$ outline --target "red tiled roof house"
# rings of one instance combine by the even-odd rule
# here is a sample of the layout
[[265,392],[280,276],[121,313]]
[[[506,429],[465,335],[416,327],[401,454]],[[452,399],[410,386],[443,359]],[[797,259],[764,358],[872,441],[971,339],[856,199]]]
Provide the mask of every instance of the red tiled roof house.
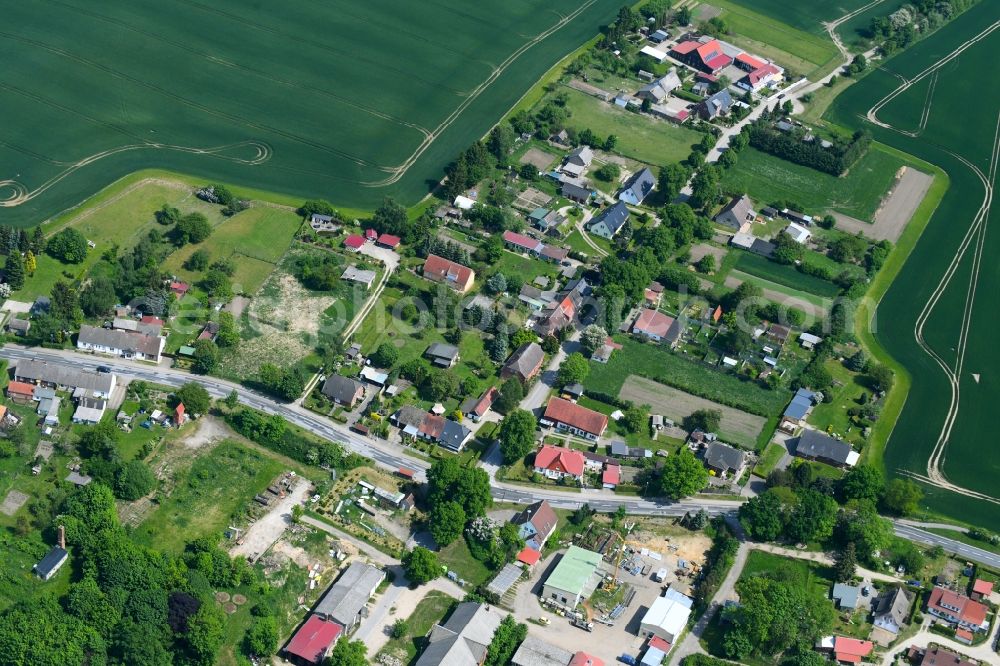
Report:
[[395,249],[400,245],[401,241],[400,237],[391,234],[383,233],[377,238],[376,244],[387,249]]
[[547,445],[543,445],[536,454],[534,464],[534,471],[551,479],[557,480],[567,477],[572,477],[578,481],[582,480],[584,472],[584,459],[581,452],[571,449]]
[[568,431],[576,435],[595,441],[603,435],[608,425],[608,416],[569,401],[561,398],[553,397],[549,401],[540,423],[546,426],[553,426],[557,429]]
[[344,629],[339,623],[325,619],[321,615],[312,614],[308,619],[289,641],[283,651],[290,661],[301,666],[307,666],[311,664],[320,664],[325,661]]
[[977,632],[983,632],[989,629],[986,606],[964,595],[956,593],[941,587],[934,587],[927,605],[928,612],[938,618],[962,628]]
[[7,386],[7,395],[15,404],[29,404],[34,398],[35,385],[30,383],[17,381],[10,381]]
[[655,310],[643,308],[632,327],[633,334],[644,337],[655,342],[664,342],[672,346],[676,345],[680,340],[682,331],[680,323],[675,319]]
[[465,293],[472,287],[475,277],[474,270],[436,255],[431,254],[426,259],[423,268],[423,276],[430,280],[444,284],[461,293]]
[[365,243],[365,239],[362,235],[352,234],[346,237],[343,242],[344,247],[349,250],[358,252]]

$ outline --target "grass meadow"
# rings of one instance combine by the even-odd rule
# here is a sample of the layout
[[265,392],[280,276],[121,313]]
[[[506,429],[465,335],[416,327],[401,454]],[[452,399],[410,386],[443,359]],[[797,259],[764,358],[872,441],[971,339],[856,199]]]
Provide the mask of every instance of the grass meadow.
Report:
[[202,277],[202,273],[189,271],[183,267],[184,263],[195,251],[203,249],[210,253],[212,262],[218,259],[232,259],[236,269],[232,279],[237,291],[249,294],[255,293],[274,269],[289,247],[302,219],[292,211],[267,207],[255,207],[240,213],[218,225],[207,240],[199,244],[190,244],[174,252],[163,265],[165,269],[185,280],[196,281]]
[[647,164],[658,165],[681,161],[689,155],[692,146],[702,139],[702,133],[664,121],[651,121],[648,117],[627,111],[591,96],[567,87],[561,87],[560,92],[565,92],[568,97],[567,107],[571,113],[568,124],[578,130],[589,129],[602,138],[614,133],[618,140],[614,151]]
[[608,364],[592,363],[590,373],[584,384],[587,389],[614,396],[618,396],[627,378],[632,375],[638,375],[663,383],[694,395],[761,416],[771,416],[782,413],[790,398],[790,392],[785,389],[769,390],[733,375],[710,369],[699,363],[662,348],[630,339],[623,339],[623,349],[614,352]]
[[388,194],[411,204],[422,197],[454,155],[487,132],[554,63],[591,38],[612,18],[621,3],[610,0],[582,4],[569,0],[554,0],[540,10],[534,3],[447,0],[429,5],[378,0],[329,4],[296,0],[280,5],[248,5],[237,0],[175,5],[143,5],[117,0],[99,4],[70,0],[44,13],[27,4],[9,8],[8,22],[23,27],[3,41],[4,85],[0,97],[5,119],[0,164],[6,165],[0,178],[17,181],[1,188],[0,197],[38,193],[17,207],[0,209],[0,222],[29,226],[72,206],[128,173],[155,166],[240,186],[306,197],[323,197],[344,206],[371,209]]
[[[834,20],[867,4],[871,0],[799,0],[791,4],[783,0],[727,0],[724,5],[737,5],[766,16],[773,20],[782,22],[796,29],[818,35],[826,35],[822,23]],[[718,1],[710,4],[720,4]]]
[[[924,130],[915,138],[873,125],[866,125],[879,141],[941,167],[949,175],[950,187],[934,209],[919,210],[920,223],[931,217],[919,239],[904,237],[899,245],[910,254],[879,303],[872,334],[861,332],[878,360],[892,364],[901,375],[896,384],[910,388],[895,425],[885,424],[879,435],[888,441],[882,459],[890,476],[904,469],[923,474],[947,412],[951,391],[946,377],[917,343],[913,334],[915,321],[947,269],[983,201],[983,187],[977,174],[947,151],[944,146],[985,171],[994,152],[993,141],[1000,90],[978,86],[976,77],[956,60],[941,68]],[[995,271],[980,271],[969,322],[970,335],[964,355],[964,371],[959,377],[961,396],[957,418],[949,439],[943,470],[950,482],[984,493],[997,494],[995,480],[1000,472],[1000,452],[984,445],[996,428],[992,416],[1000,394],[995,372],[995,342],[989,332],[1000,323],[990,296],[1000,291],[1000,278]],[[912,79],[1000,18],[1000,5],[980,2],[951,22],[845,91],[827,112],[827,119],[853,129],[873,104],[899,86],[897,74]],[[959,268],[927,322],[924,335],[931,348],[951,359],[966,317],[966,297],[972,272],[972,252],[960,259]],[[1000,515],[992,504],[927,485],[924,509],[1000,531]],[[878,113],[881,121],[907,129],[914,128],[927,100],[927,85],[918,84],[898,96]],[[1000,44],[996,31],[963,51],[962,62],[988,57]],[[985,235],[984,256],[995,256],[1000,250],[1000,240],[994,235]],[[903,397],[890,397],[897,410]],[[885,289],[881,281],[874,288]]]
[[883,198],[893,183],[895,175],[902,166],[915,164],[874,145],[845,176],[837,177],[775,157],[749,147],[741,153],[735,168],[725,172],[722,184],[725,191],[747,193],[757,201],[764,203],[785,200],[796,202],[808,211],[814,213],[835,211],[870,223]]
[[[185,546],[183,542],[214,534],[220,534],[228,525],[232,515],[266,487],[286,466],[269,456],[232,440],[226,440],[196,458],[187,470],[175,470],[174,486],[159,502],[156,509],[133,531],[136,542],[176,554]],[[176,538],[183,533],[184,539]]]
[[780,264],[754,254],[743,252],[736,263],[735,268],[740,271],[760,278],[764,280],[788,287],[798,292],[804,292],[817,296],[831,298],[839,293],[839,288],[831,282],[799,271],[792,266]]

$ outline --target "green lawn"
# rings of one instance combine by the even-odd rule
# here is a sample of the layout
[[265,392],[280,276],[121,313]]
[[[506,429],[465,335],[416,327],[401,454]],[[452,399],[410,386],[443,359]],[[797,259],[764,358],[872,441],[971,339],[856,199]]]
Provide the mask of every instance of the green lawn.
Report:
[[859,398],[863,393],[871,398],[871,391],[865,388],[859,381],[859,375],[851,372],[835,359],[830,359],[825,363],[825,367],[839,385],[831,388],[833,400],[829,403],[821,403],[815,407],[807,420],[820,430],[834,432],[853,444],[862,441],[860,429],[852,424],[846,410],[860,405]]
[[614,133],[618,140],[614,151],[643,163],[656,166],[679,161],[687,157],[693,145],[701,140],[701,133],[664,121],[658,121],[620,108],[570,88],[562,87],[559,92],[568,95],[567,107],[571,114],[568,124],[580,130],[589,129],[602,138]]
[[741,272],[793,289],[793,295],[808,298],[808,294],[829,298],[835,297],[841,289],[831,282],[799,271],[794,266],[781,264],[755,254],[741,251],[734,267]]
[[588,389],[614,396],[618,395],[625,380],[630,375],[640,375],[680,389],[692,394],[755,414],[769,416],[781,414],[790,399],[790,392],[785,388],[770,390],[732,375],[723,373],[660,347],[643,343],[630,339],[623,339],[623,349],[615,351],[608,364],[591,363],[591,371],[584,384]]
[[425,647],[427,634],[435,624],[441,623],[458,602],[442,592],[435,590],[429,590],[408,618],[401,618],[406,620],[407,629],[405,637],[391,639],[381,651],[401,657],[403,665],[411,663],[420,651]]
[[749,147],[740,153],[737,165],[723,174],[722,187],[726,192],[747,193],[761,206],[783,200],[794,202],[811,214],[822,214],[829,210],[838,212],[867,222],[871,221],[881,201],[893,183],[895,175],[902,166],[916,164],[882,148],[876,142],[845,176],[838,177],[787,161]]
[[183,264],[195,251],[203,249],[209,252],[213,261],[217,259],[231,259],[237,268],[232,280],[236,291],[252,295],[257,291],[288,249],[301,221],[298,215],[291,211],[267,207],[254,207],[226,220],[215,228],[211,236],[205,242],[185,246],[172,254],[164,264],[164,268],[186,280],[194,282],[202,277],[202,273],[185,270]]
[[238,509],[248,503],[272,481],[285,467],[282,463],[238,442],[227,440],[196,459],[190,468],[178,474],[175,487],[166,497],[160,497],[158,508],[135,529],[134,537],[138,542],[166,551],[176,553],[183,549],[185,541],[223,532]]
[[754,469],[754,474],[761,477],[766,478],[781,459],[786,451],[785,447],[777,443],[769,443],[766,447],[761,455],[757,464]]
[[485,279],[498,272],[517,277],[522,280],[524,284],[529,284],[536,278],[540,276],[556,277],[559,273],[559,265],[554,263],[533,258],[509,251],[504,251],[499,261],[490,267]]
[[438,552],[438,559],[441,565],[446,566],[450,571],[454,571],[458,576],[471,584],[473,588],[487,581],[494,574],[486,565],[473,557],[463,537],[459,537],[456,541]]

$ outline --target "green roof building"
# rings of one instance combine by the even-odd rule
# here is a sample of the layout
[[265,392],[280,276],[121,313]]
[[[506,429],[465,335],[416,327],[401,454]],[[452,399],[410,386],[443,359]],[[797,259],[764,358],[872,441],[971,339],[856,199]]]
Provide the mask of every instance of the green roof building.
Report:
[[594,592],[604,574],[598,569],[602,559],[600,554],[571,545],[545,582],[542,592],[543,599],[572,609]]

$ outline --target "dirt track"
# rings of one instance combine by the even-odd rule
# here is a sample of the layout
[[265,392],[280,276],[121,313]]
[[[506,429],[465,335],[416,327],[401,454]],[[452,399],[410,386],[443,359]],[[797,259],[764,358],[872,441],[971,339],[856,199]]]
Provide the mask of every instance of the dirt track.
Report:
[[620,398],[630,400],[639,405],[646,404],[650,405],[654,413],[660,413],[677,422],[699,409],[718,409],[722,414],[720,430],[729,435],[742,437],[743,441],[739,442],[752,445],[766,423],[765,418],[707,400],[641,377],[633,375],[627,378],[619,394]]

